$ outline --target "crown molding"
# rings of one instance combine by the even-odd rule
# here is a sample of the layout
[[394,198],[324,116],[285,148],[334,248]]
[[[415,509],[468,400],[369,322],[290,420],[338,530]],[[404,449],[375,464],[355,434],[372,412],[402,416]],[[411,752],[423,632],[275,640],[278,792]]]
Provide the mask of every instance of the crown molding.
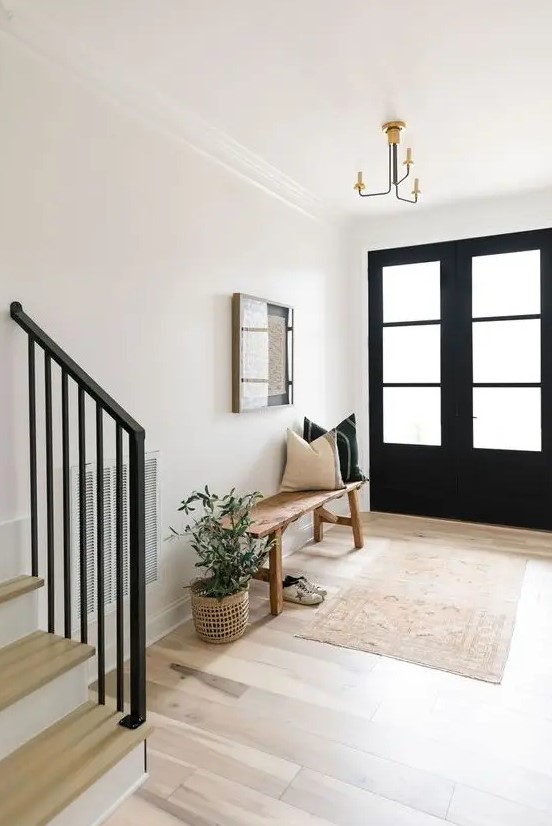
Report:
[[113,64],[108,54],[104,54],[75,39],[47,14],[26,8],[23,0],[0,0],[0,30],[21,42],[44,58],[72,72],[96,92],[115,100],[128,111],[159,131],[186,144],[194,150],[272,196],[312,218],[325,222],[335,222],[339,216],[328,205],[307,189],[224,132],[209,124],[196,113],[182,106],[181,102],[162,94],[144,79],[128,73]]

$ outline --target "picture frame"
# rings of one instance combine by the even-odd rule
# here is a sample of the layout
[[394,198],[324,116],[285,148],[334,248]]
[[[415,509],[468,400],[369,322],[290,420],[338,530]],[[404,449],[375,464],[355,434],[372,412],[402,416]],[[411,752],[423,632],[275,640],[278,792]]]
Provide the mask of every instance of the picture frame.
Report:
[[291,306],[241,293],[234,293],[232,299],[232,411],[239,413],[293,404],[294,380],[294,310]]

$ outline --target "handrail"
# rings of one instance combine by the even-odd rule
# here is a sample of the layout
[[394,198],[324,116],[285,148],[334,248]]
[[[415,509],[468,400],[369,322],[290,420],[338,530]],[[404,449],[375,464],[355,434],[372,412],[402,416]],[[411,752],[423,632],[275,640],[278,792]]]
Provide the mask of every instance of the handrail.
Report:
[[144,433],[144,428],[132,417],[106,392],[35,323],[24,311],[21,302],[15,301],[10,304],[10,314],[13,320],[61,367],[97,402],[129,433],[137,434]]
[[[70,421],[68,376],[73,379],[78,388],[77,422],[78,434],[78,499],[79,519],[78,558],[80,609],[80,642],[88,643],[87,526],[86,464],[87,442],[86,401],[89,396],[96,404],[95,428],[96,492],[96,579],[98,704],[106,704],[106,672],[104,492],[104,412],[114,420],[116,440],[116,610],[117,708],[120,713],[125,711],[124,664],[125,641],[124,630],[124,570],[123,545],[124,495],[128,504],[128,594],[130,606],[129,642],[130,658],[129,713],[118,722],[126,728],[136,728],[144,723],[146,716],[146,677],[145,666],[146,632],[145,519],[145,430],[52,340],[23,310],[21,303],[11,302],[10,317],[27,333],[28,343],[30,496],[31,510],[31,567],[33,576],[39,576],[39,543],[38,520],[44,518],[46,539],[48,632],[56,633],[56,602],[59,598],[55,586],[56,561],[55,556],[55,494],[53,456],[53,435],[52,360],[61,368],[61,408],[63,495],[63,597],[65,638],[72,639],[71,592],[72,545],[70,511]],[[39,515],[37,473],[36,344],[44,351],[44,416],[46,497],[45,508]],[[128,492],[124,494],[123,475],[123,430],[128,434]]]

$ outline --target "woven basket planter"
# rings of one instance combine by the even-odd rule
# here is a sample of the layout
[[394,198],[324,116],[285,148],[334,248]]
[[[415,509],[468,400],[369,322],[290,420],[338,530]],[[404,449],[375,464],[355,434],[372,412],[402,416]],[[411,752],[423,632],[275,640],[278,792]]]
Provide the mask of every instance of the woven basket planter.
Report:
[[207,642],[215,644],[222,644],[231,642],[241,637],[245,631],[249,616],[249,591],[246,589],[236,594],[219,599],[201,595],[201,581],[193,584],[191,588],[192,614],[196,631],[199,637]]

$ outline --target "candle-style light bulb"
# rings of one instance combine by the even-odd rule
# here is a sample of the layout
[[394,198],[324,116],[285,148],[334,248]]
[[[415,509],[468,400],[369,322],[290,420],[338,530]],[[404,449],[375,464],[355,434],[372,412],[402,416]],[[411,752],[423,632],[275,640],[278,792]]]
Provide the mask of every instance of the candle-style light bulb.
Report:
[[406,160],[405,160],[403,165],[408,165],[408,166],[413,164],[412,151],[411,147],[407,148]]
[[421,192],[419,186],[419,178],[415,178],[414,183],[414,187],[411,194],[417,197],[417,196],[421,194]]
[[357,181],[354,187],[354,189],[358,191],[359,193],[365,189],[365,185],[363,181],[363,174],[360,170],[357,174]]

